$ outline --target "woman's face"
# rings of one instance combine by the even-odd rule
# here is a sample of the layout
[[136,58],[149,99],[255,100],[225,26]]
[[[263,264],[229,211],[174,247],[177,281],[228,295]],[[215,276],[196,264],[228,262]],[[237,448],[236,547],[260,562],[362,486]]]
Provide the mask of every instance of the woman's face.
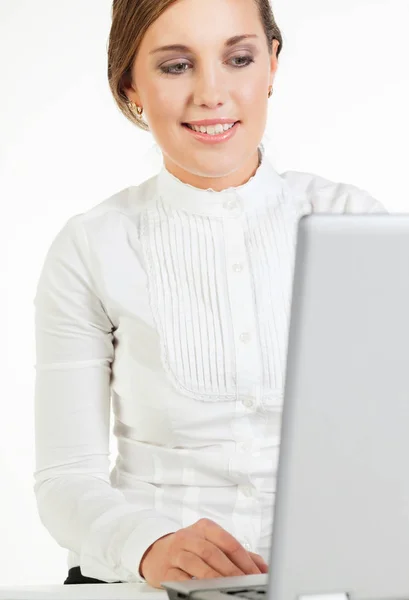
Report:
[[[254,173],[258,163],[258,147],[262,139],[267,119],[268,91],[273,82],[277,66],[278,41],[274,40],[273,55],[269,54],[265,35],[256,3],[252,0],[177,0],[150,27],[144,37],[132,69],[133,88],[126,90],[128,98],[144,108],[144,116],[157,143],[161,147],[166,168],[183,182],[205,189],[209,187],[218,190],[244,183]],[[210,120],[225,126],[238,122],[233,128],[213,137],[211,131],[197,134],[185,125]]]

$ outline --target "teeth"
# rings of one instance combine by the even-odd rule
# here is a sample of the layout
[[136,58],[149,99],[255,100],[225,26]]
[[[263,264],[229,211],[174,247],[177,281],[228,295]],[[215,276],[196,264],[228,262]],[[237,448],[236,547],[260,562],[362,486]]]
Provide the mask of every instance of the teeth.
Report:
[[210,126],[206,127],[204,126],[188,125],[188,127],[198,132],[205,133],[209,135],[216,135],[221,133],[230,129],[234,126],[234,123],[230,124],[218,124],[214,126]]

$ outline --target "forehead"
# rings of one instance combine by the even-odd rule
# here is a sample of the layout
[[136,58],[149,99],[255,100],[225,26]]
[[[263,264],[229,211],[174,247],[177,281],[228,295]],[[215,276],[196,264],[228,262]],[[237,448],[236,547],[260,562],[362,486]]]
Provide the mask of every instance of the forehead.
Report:
[[261,35],[263,31],[258,9],[255,0],[178,0],[165,10],[155,22],[151,25],[143,39],[140,50],[149,50],[154,46],[161,46],[177,43],[184,44],[194,48],[206,47],[224,44],[225,40],[236,35],[245,34],[256,34]]

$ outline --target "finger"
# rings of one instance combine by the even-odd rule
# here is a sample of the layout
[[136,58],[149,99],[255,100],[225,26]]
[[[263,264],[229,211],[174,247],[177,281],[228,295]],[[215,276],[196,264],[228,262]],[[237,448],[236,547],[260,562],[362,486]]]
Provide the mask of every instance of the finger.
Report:
[[249,554],[239,542],[229,533],[216,523],[208,519],[201,519],[196,525],[206,539],[214,544],[223,551],[223,552],[236,566],[246,574],[261,574],[260,570],[252,559]]
[[[191,580],[192,578],[189,574],[178,568],[173,567],[167,570],[164,581],[168,582],[177,581],[184,581]],[[160,589],[166,589],[161,585],[160,585]],[[155,587],[157,586],[152,586]]]
[[212,568],[217,571],[223,576],[241,576],[245,574],[242,570],[237,567],[226,555],[222,550],[212,543],[207,540],[196,535],[191,535],[184,540],[184,549],[198,556],[207,564]]
[[229,553],[226,553],[231,559],[234,563],[238,565],[246,574],[261,574],[262,572],[256,563],[251,557],[248,551],[246,551],[239,543],[239,547]]
[[258,554],[250,552],[248,552],[250,556],[257,566],[262,572],[263,573],[267,573],[269,569],[269,567],[265,560]]
[[220,572],[207,564],[200,556],[186,550],[181,550],[175,559],[177,567],[190,575],[195,577],[198,579],[216,578],[222,576]]

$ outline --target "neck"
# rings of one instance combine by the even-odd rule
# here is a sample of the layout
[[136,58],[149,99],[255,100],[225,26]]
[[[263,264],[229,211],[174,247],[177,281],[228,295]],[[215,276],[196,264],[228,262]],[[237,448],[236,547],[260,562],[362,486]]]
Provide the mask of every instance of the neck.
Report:
[[228,188],[241,186],[247,182],[250,178],[254,176],[260,164],[261,159],[261,155],[258,149],[255,154],[240,168],[226,175],[213,177],[205,176],[201,174],[188,171],[165,156],[164,161],[165,168],[173,175],[183,183],[188,184],[196,188],[205,190],[210,188],[215,191],[222,191]]

